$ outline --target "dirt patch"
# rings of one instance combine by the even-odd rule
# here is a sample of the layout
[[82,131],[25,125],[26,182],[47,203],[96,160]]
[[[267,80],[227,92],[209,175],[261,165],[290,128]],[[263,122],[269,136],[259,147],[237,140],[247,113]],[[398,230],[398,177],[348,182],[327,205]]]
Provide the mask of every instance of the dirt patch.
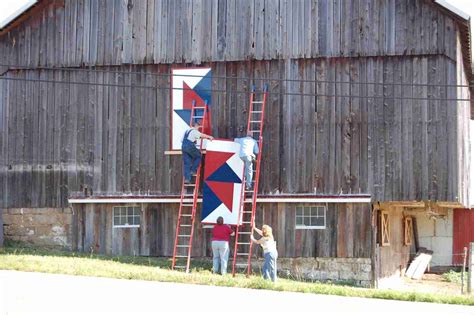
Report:
[[418,292],[433,293],[455,295],[461,295],[461,284],[449,282],[441,275],[437,274],[428,274],[424,274],[422,280],[415,280],[403,277],[403,284],[400,289],[404,291],[413,291]]

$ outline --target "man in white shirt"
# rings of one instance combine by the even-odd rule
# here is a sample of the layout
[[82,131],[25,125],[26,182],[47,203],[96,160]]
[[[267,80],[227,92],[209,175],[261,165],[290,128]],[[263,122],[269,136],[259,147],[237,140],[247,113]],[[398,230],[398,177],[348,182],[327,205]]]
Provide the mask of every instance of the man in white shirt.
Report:
[[253,160],[255,160],[256,156],[259,152],[258,142],[252,137],[252,132],[248,131],[246,137],[238,138],[237,137],[234,141],[241,144],[240,153],[240,157],[243,161],[245,165],[245,172],[246,190],[252,190],[253,166]]
[[185,181],[185,183],[190,183],[191,179],[191,176],[196,174],[201,158],[201,151],[197,148],[199,144],[198,142],[200,138],[208,139],[212,141],[213,137],[202,133],[198,130],[201,126],[201,121],[195,121],[192,128],[188,129],[185,133],[183,137],[182,144],[183,166],[183,170]]

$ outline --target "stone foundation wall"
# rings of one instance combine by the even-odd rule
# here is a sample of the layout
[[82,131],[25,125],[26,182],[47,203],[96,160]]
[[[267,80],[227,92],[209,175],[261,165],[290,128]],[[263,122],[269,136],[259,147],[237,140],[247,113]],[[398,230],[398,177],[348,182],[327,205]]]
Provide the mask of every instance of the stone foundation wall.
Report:
[[71,234],[72,212],[71,208],[13,208],[13,209],[3,209],[3,223],[5,240],[20,241],[42,246],[60,247],[62,248],[71,249]]
[[[371,287],[372,283],[371,258],[278,258],[277,263],[278,272],[286,276],[293,277],[297,279],[301,279],[321,281],[345,282],[365,287]],[[252,267],[259,268],[263,265],[263,260],[259,259]]]

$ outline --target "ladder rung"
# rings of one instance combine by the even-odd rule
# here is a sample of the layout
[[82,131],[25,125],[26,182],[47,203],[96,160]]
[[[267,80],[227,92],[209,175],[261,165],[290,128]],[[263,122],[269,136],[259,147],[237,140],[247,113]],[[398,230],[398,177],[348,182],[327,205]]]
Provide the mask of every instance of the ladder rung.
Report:
[[181,216],[187,217],[191,217],[193,215],[191,214],[181,214]]
[[252,213],[252,211],[241,211],[244,213]]
[[174,257],[179,258],[186,258],[189,256],[185,255],[177,255]]
[[178,237],[191,237],[191,235],[178,235]]
[[249,221],[242,221],[243,224],[252,223]]
[[199,107],[196,106],[192,107],[192,109],[206,109],[206,107]]
[[237,242],[238,245],[250,245],[250,242]]
[[205,116],[193,116],[194,119],[200,119],[204,117]]
[[195,186],[195,184],[189,183],[185,183],[184,186]]
[[250,111],[250,113],[261,113],[264,111]]
[[247,267],[248,265],[249,264],[236,263],[235,265],[239,267]]
[[250,254],[248,253],[237,253],[238,256],[247,256]]
[[184,224],[180,224],[180,227],[191,227],[191,225],[187,224],[186,225]]
[[177,245],[177,247],[182,247],[180,248],[186,247],[190,247],[190,245]]
[[260,132],[260,130],[249,130],[249,132]]
[[262,120],[255,121],[251,120],[250,123],[258,123],[256,122],[260,123],[261,121]]
[[180,205],[185,206],[191,206],[192,208],[193,204],[184,204],[184,203]]
[[251,103],[256,104],[261,104],[264,102],[262,101],[254,101]]
[[250,232],[239,232],[239,234],[243,234],[248,235],[252,233]]

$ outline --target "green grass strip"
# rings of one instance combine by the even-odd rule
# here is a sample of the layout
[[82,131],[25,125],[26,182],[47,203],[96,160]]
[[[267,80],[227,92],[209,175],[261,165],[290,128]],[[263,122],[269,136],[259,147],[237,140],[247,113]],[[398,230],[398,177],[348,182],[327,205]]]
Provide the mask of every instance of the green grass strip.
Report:
[[246,277],[238,274],[235,278],[230,275],[224,276],[211,274],[209,260],[205,261],[193,260],[192,265],[192,272],[188,274],[170,269],[172,259],[162,258],[92,255],[39,248],[6,247],[0,250],[0,269],[61,274],[140,280],[233,287],[322,294],[354,297],[375,298],[393,300],[427,302],[448,304],[467,305],[474,305],[474,298],[469,296],[459,296],[386,290],[366,289],[342,285],[314,282],[304,282],[280,278],[276,284],[264,280],[259,276]]

